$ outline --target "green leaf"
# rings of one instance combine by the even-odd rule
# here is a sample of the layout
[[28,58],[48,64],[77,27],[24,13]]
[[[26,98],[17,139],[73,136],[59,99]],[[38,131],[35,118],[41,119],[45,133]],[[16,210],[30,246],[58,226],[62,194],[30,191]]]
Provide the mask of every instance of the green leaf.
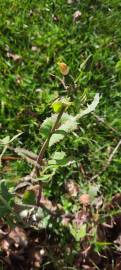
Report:
[[53,134],[50,139],[49,143],[49,147],[50,147],[62,140],[64,137],[64,135],[60,134]]
[[49,165],[54,168],[58,168],[60,166],[64,166],[62,167],[69,165],[70,165],[71,161],[70,162],[69,158],[64,158],[59,160],[55,160],[53,159],[48,161],[48,165]]
[[[0,218],[3,218],[4,217],[10,212],[8,208],[7,209],[4,205],[0,205]],[[1,204],[1,200],[0,202]]]
[[47,227],[50,223],[50,216],[48,216],[50,215],[46,216],[43,218],[41,220],[38,225],[39,228],[42,229],[46,229]]
[[95,250],[96,252],[100,252],[108,247],[112,245],[112,243],[110,242],[100,242],[96,241],[94,244],[95,246]]
[[89,105],[88,106],[85,110],[81,111],[75,118],[78,120],[79,119],[83,116],[90,113],[95,110],[95,109],[97,106],[99,102],[99,93],[97,93],[94,98],[93,102]]
[[54,133],[51,137],[49,143],[49,145],[50,147],[56,143],[62,140],[64,140],[62,139],[66,136],[62,133],[64,132],[67,133],[71,132],[76,129],[77,129],[77,123],[75,117],[74,117],[70,115],[68,115],[68,120],[58,128],[58,131],[60,131],[60,135],[59,133]]
[[86,235],[86,224],[82,224],[78,229],[78,226],[74,225],[72,227],[71,223],[69,226],[71,234],[72,234],[76,241],[80,241],[80,239],[84,238]]
[[52,157],[54,160],[59,160],[63,159],[66,155],[65,152],[61,151],[59,152],[55,152]]
[[55,113],[59,113],[62,109],[62,108],[66,108],[65,109],[69,107],[72,103],[70,102],[70,98],[65,98],[61,97],[63,98],[59,98],[54,101],[52,105],[53,110]]
[[48,165],[53,166],[56,168],[58,168],[60,166],[64,166],[68,165],[70,161],[69,162],[69,158],[67,158],[65,152],[61,151],[62,152],[56,152],[52,155],[52,159],[48,161]]
[[61,110],[63,106],[62,102],[60,100],[56,100],[52,105],[52,108],[55,113],[59,113]]
[[[37,178],[38,181],[42,181],[45,182],[50,181],[55,173],[56,169],[55,171],[55,165],[57,168],[57,165],[53,164],[53,166],[51,165],[46,168],[46,170],[44,170],[39,178]],[[53,169],[51,173],[45,174],[44,173],[45,171],[49,169],[49,168],[52,169]]]
[[[89,105],[88,106],[85,110],[82,111],[74,117],[74,116],[67,114],[69,113],[64,113],[62,116],[59,127],[58,128],[55,132],[51,137],[49,143],[49,147],[50,147],[64,139],[66,133],[69,133],[77,129],[78,125],[78,123],[77,121],[83,116],[90,113],[90,112],[94,111],[99,102],[99,94],[97,93],[94,98],[93,102]],[[51,129],[57,118],[57,114],[53,115],[52,116],[52,117],[46,119],[43,123],[41,127],[41,132],[45,135],[47,136]]]
[[41,126],[41,134],[42,134],[46,137],[47,137],[51,130],[53,125],[54,125],[55,121],[56,121],[57,115],[55,115],[57,114],[53,115],[50,117],[45,119]]
[[116,72],[121,72],[121,58],[116,64],[115,68]]
[[52,166],[50,165],[54,166],[52,165],[56,166],[55,165],[57,166],[57,164],[56,160],[52,159],[48,161],[48,165]]
[[[41,127],[41,134],[45,136],[46,137],[47,137],[51,130],[58,116],[58,114],[54,114],[50,117],[45,119],[42,124]],[[63,124],[68,120],[71,119],[69,118],[74,116],[72,116],[67,113],[63,113],[63,114],[60,121],[59,126]],[[62,132],[61,130],[59,131],[58,129],[54,132],[57,133],[65,135],[63,130]]]
[[5,182],[3,181],[1,181],[0,186],[0,217],[6,216],[7,214],[11,212],[11,208],[13,205],[13,195],[9,192]]
[[65,136],[66,134],[67,133],[63,130],[59,130],[61,129],[57,130],[53,133],[56,134],[60,134]]
[[61,197],[61,202],[63,207],[65,211],[70,211],[72,208],[72,202],[70,201],[69,200],[67,196],[66,198],[63,194]]
[[94,199],[97,195],[100,189],[100,185],[96,184],[98,185],[94,184],[96,185],[93,184],[92,186],[90,183],[88,192],[91,198]]
[[8,188],[5,182],[3,181],[1,181],[0,186],[0,193],[4,199],[5,199],[8,203],[10,199],[11,200],[13,197],[13,196],[8,190]]
[[35,205],[36,203],[36,196],[34,191],[30,190],[26,191],[25,190],[23,197],[22,202],[23,200],[24,205],[25,204]]

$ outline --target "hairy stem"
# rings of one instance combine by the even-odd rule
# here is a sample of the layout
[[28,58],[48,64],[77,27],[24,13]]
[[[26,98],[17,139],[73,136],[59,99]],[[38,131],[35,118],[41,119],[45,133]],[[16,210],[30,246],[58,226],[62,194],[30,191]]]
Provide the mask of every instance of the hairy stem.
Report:
[[62,107],[61,111],[60,111],[54,124],[49,134],[47,139],[45,141],[43,145],[40,150],[36,163],[36,164],[33,170],[32,169],[31,177],[33,177],[35,175],[39,176],[39,172],[38,165],[41,167],[44,155],[49,143],[51,137],[55,131],[61,118],[63,113],[64,113],[65,107]]

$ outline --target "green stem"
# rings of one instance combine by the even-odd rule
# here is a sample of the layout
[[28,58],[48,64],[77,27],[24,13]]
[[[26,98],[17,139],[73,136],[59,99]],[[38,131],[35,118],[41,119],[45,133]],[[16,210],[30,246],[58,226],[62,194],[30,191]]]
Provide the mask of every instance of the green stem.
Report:
[[57,117],[57,118],[49,134],[47,139],[45,141],[43,145],[40,150],[36,163],[36,164],[31,174],[31,178],[32,177],[36,174],[39,175],[39,173],[38,164],[41,168],[43,158],[46,150],[49,144],[50,139],[53,134],[55,131],[61,118],[63,113],[64,113],[65,109],[65,107],[63,106]]

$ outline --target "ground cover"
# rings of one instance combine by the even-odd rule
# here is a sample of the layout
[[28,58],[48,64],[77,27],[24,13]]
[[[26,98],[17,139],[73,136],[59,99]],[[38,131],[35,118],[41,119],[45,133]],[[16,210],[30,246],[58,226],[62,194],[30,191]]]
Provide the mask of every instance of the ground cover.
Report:
[[[44,221],[39,223],[39,232],[35,232],[37,229],[36,222],[31,224],[31,213],[23,225],[18,220],[16,232],[10,229],[11,219],[1,214],[2,241],[1,246],[1,269],[13,269],[34,269],[38,268],[43,269],[55,269],[72,267],[78,269],[120,269],[120,207],[120,171],[121,157],[120,153],[121,123],[120,111],[121,85],[121,35],[120,31],[121,21],[121,4],[119,0],[89,1],[60,0],[54,1],[26,1],[6,0],[0,2],[0,85],[0,100],[1,104],[0,123],[0,140],[8,136],[12,139],[16,134],[23,133],[10,144],[11,148],[23,148],[37,154],[45,139],[45,135],[42,131],[41,127],[44,120],[51,116],[52,110],[51,105],[57,97],[68,96],[73,103],[67,111],[73,115],[78,114],[80,109],[85,109],[93,100],[96,93],[100,94],[100,100],[95,111],[80,119],[77,130],[64,137],[62,141],[48,149],[45,153],[44,160],[46,167],[46,161],[51,160],[55,152],[61,152],[61,159],[64,154],[72,163],[68,166],[60,166],[52,178],[43,188],[43,195],[41,203],[51,210],[58,205],[65,211],[54,218],[45,208],[44,213],[39,213]],[[16,190],[23,177],[30,174],[35,163],[22,157],[29,156],[25,152],[21,154],[9,148],[2,156],[0,172],[1,182],[1,194],[11,192],[7,198],[14,198],[13,192],[19,194],[20,198],[26,195],[27,186]],[[82,235],[78,236],[72,227],[65,226],[65,222],[72,224],[73,219],[80,222]],[[58,63],[65,63],[69,68],[69,74],[64,79]],[[17,244],[20,248],[16,252],[16,234],[24,238],[23,242]],[[34,260],[29,264],[30,255],[33,254]],[[9,248],[5,247],[6,240],[10,243]],[[60,223],[61,214],[70,216],[63,217]],[[12,220],[17,218],[11,213]],[[85,228],[85,223],[92,225]],[[51,246],[52,254],[48,255]],[[29,258],[25,266],[26,256]],[[1,143],[1,152],[4,147]],[[31,251],[28,255],[28,246]],[[28,204],[25,197],[23,201]],[[22,255],[23,262],[19,259]],[[78,216],[72,216],[76,212]],[[29,225],[25,226],[28,220]],[[30,247],[35,247],[32,251]],[[21,248],[23,253],[20,255]],[[34,194],[37,194],[35,188]]]

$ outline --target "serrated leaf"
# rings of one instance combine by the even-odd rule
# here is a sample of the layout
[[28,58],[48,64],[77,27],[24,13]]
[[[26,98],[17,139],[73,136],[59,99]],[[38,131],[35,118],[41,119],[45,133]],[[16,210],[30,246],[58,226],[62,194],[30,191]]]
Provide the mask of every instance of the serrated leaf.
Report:
[[59,133],[54,133],[51,137],[49,143],[49,145],[50,147],[56,143],[62,140],[65,136],[65,135],[61,133],[63,132],[68,133],[73,131],[73,130],[77,129],[77,123],[75,117],[74,117],[70,115],[69,116],[70,119],[68,120],[58,128],[58,131],[61,131],[60,135]]
[[[54,125],[55,122],[57,118],[58,114],[53,114],[53,115],[45,120],[44,121],[41,126],[41,133],[46,137],[47,137],[51,130],[53,125]],[[64,113],[61,118],[60,122],[60,126],[59,127],[65,123],[65,122],[69,120],[70,122],[70,119],[74,118],[73,116],[68,114],[69,113]],[[63,130],[59,128],[59,129],[56,130],[55,133],[60,134],[61,134],[65,135],[64,130]]]
[[86,235],[86,224],[82,224],[79,228],[75,226],[70,225],[69,227],[70,229],[71,234],[72,234],[76,241],[80,241],[80,239],[84,238]]
[[62,140],[64,137],[64,135],[60,134],[53,134],[50,139],[49,143],[49,147],[50,147]]
[[93,102],[89,105],[88,106],[85,110],[81,111],[75,118],[78,120],[79,119],[83,116],[90,113],[95,110],[95,109],[97,106],[99,102],[99,93],[97,93],[94,98]]
[[[69,113],[64,113],[62,116],[60,123],[60,125],[53,135],[51,137],[49,143],[49,147],[50,147],[59,142],[65,137],[66,133],[69,133],[77,129],[78,125],[78,123],[77,121],[83,116],[90,113],[90,112],[94,111],[99,102],[99,94],[97,93],[94,98],[93,102],[89,105],[88,106],[85,110],[82,111],[74,117],[74,116],[67,114]],[[41,127],[41,130],[43,134],[47,136],[51,129],[57,118],[57,114],[53,115],[52,116],[52,117],[46,119],[43,123]]]
[[41,134],[45,135],[47,137],[52,128],[52,127],[54,124],[56,120],[57,116],[57,114],[54,114],[56,115],[52,115],[51,117],[45,119],[42,124],[41,127]]
[[37,167],[36,161],[38,156],[34,153],[33,152],[28,150],[24,148],[16,147],[18,148],[13,149],[16,154],[17,152],[17,155],[21,156],[23,158],[29,163],[35,166],[36,165]]

